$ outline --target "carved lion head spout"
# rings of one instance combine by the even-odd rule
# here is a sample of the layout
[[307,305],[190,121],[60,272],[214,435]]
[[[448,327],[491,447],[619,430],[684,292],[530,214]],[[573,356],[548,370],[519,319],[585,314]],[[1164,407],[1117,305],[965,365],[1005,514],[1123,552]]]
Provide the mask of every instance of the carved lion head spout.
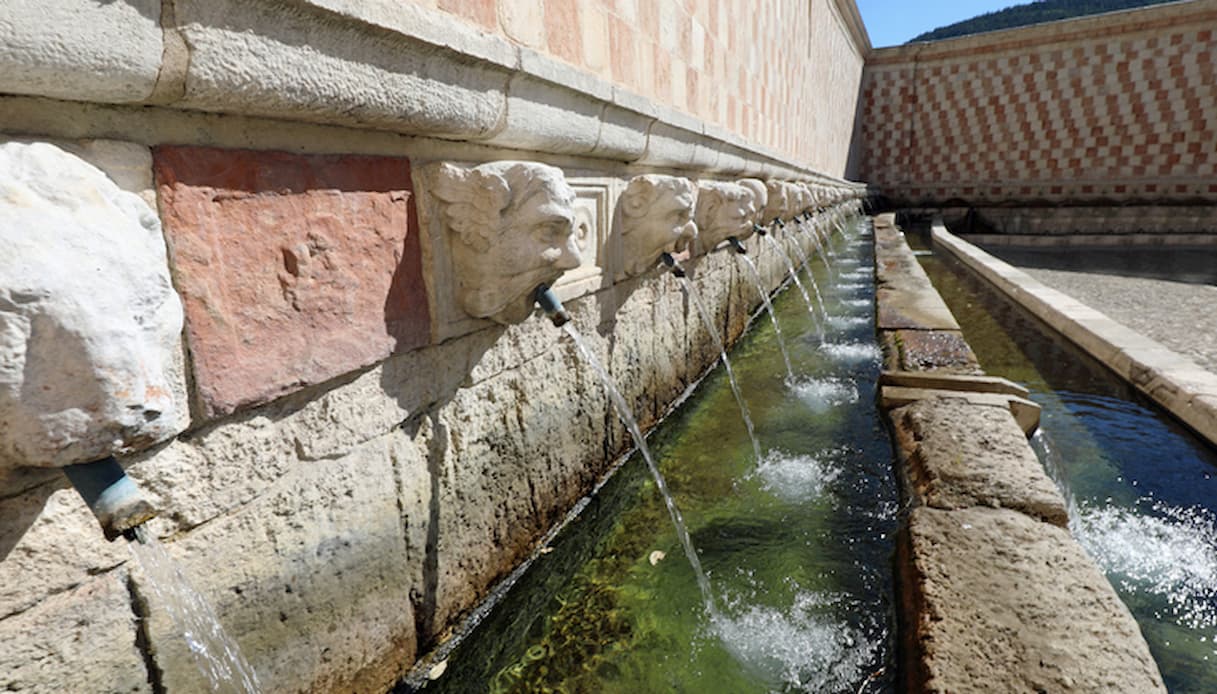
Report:
[[698,244],[702,252],[708,252],[721,242],[732,236],[742,239],[752,233],[751,227],[756,212],[753,192],[740,183],[701,181],[698,185],[698,191],[695,218],[698,229]]
[[696,195],[694,186],[688,179],[662,175],[649,174],[634,177],[623,192],[620,200],[621,212],[624,270],[628,277],[643,274],[655,266],[663,252],[677,253],[690,247],[697,234],[697,228],[692,219]]
[[575,235],[575,194],[558,168],[532,162],[500,161],[465,169],[447,164],[439,165],[433,180],[433,195],[439,200],[446,234],[451,246],[458,302],[468,314],[506,324],[523,321],[533,312],[533,291],[540,283],[552,283],[566,271],[581,265]]
[[772,180],[766,182],[768,198],[761,216],[761,225],[767,225],[781,218],[789,204],[789,191],[786,183],[782,181]]
[[[739,184],[749,191],[751,198],[751,209],[749,219],[750,224],[761,224],[764,212],[768,203],[768,188],[764,181],[752,177],[738,180]],[[741,239],[751,234],[753,230],[750,226]]]

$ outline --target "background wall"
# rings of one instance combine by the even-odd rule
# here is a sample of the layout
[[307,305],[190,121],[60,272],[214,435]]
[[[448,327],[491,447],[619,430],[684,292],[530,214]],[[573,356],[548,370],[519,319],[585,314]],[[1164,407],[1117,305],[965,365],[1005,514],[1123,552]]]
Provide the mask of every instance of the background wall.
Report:
[[881,49],[873,53],[865,69],[861,112],[864,149],[860,177],[901,205],[938,204],[954,199],[977,205],[1098,200],[1175,202],[1217,202],[1217,1],[1199,0],[938,42]]

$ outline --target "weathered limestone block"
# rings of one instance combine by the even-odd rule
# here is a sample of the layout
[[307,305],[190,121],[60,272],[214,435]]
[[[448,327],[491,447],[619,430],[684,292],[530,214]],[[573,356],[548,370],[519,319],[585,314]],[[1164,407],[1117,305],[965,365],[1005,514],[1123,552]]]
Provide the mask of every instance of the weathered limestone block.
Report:
[[173,396],[179,390],[172,366],[181,349],[182,305],[170,282],[159,218],[140,197],[120,189],[98,169],[50,144],[11,142],[0,146],[0,257],[21,260],[0,264],[0,467],[26,465],[54,467],[132,452],[173,436],[183,428],[181,405]]
[[507,69],[485,62],[473,62],[461,54],[385,30],[369,31],[365,24],[296,3],[272,2],[264,0],[176,0],[174,6],[178,29],[190,48],[180,99],[175,104],[200,110],[241,113],[316,122],[377,127],[388,130],[465,139],[490,135],[500,127],[506,108]]
[[752,220],[756,213],[752,192],[744,186],[737,183],[710,181],[699,181],[698,188],[695,221],[698,228],[698,245],[703,253],[708,252],[721,242],[732,236],[742,239],[751,233]]
[[137,625],[132,611],[126,572],[120,569],[90,578],[81,577],[70,589],[50,596],[33,608],[0,621],[0,683],[9,691],[46,693],[61,692],[92,692],[139,693],[152,692],[143,656],[136,646]]
[[910,513],[905,537],[898,541],[902,607],[906,619],[903,630],[907,692],[1165,692],[1164,684],[1135,621],[1096,566],[1064,530],[1010,510],[976,508],[949,512],[920,506]]
[[654,268],[663,252],[678,253],[689,248],[697,235],[697,228],[693,220],[696,191],[692,183],[684,178],[654,174],[647,174],[632,178],[619,199],[623,263],[623,273],[629,277],[638,276]]
[[[415,625],[409,597],[414,586],[407,569],[423,562],[406,543],[399,506],[394,443],[408,438],[400,431],[361,446],[343,458],[298,464],[272,488],[240,510],[197,529],[165,546],[192,584],[213,604],[227,633],[237,641],[267,690],[286,692],[339,691],[384,691],[415,656]],[[140,570],[133,573],[139,594],[148,603],[150,640],[166,691],[206,691],[208,687]]]
[[467,169],[443,163],[429,167],[424,173],[428,192],[435,201],[442,230],[439,239],[431,238],[430,258],[432,267],[443,265],[441,249],[450,253],[450,277],[437,267],[435,284],[446,283],[454,286],[457,303],[468,315],[507,324],[522,322],[534,311],[534,290],[540,283],[553,284],[565,271],[579,267],[581,262],[576,236],[575,193],[566,182],[561,169],[533,162],[498,161]]
[[422,276],[420,245],[410,199],[412,192],[409,162],[405,158],[311,155],[188,147],[158,147],[153,155],[176,279],[185,299],[188,337],[201,413],[209,418],[265,402],[430,342],[429,306]]
[[928,398],[892,411],[890,415],[900,454],[904,462],[912,492],[926,505],[943,510],[983,506],[1009,508],[1061,527],[1067,527],[1068,517],[1064,500],[1027,443],[1025,435],[1007,409],[970,404],[962,398]]
[[121,2],[94,2],[90,0],[6,0],[0,7],[0,92],[35,95],[63,99],[109,103],[137,102],[152,94],[160,68],[163,51],[159,0],[132,0]]

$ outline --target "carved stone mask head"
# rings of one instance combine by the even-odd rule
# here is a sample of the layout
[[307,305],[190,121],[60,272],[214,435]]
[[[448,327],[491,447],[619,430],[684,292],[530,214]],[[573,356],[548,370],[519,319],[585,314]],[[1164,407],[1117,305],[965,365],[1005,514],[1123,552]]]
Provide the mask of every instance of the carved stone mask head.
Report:
[[579,250],[575,238],[575,193],[566,183],[561,169],[533,162],[500,161],[467,169],[445,164],[439,166],[433,179],[433,195],[438,198],[452,252],[458,302],[468,314],[506,324],[523,321],[534,311],[533,291],[540,283],[553,283],[566,271],[580,266]]
[[[752,178],[739,179],[739,184],[749,191],[751,199],[750,205],[749,222],[755,224],[762,224],[763,214],[768,202],[768,188],[763,180]],[[750,226],[746,233],[742,238],[753,233]]]
[[170,366],[179,349],[183,317],[181,302],[171,284],[160,220],[139,196],[122,190],[98,169],[50,144],[13,142],[0,146],[0,326],[0,467],[24,465],[57,467],[135,451],[178,433],[178,408],[175,404]]
[[781,217],[788,205],[788,192],[786,184],[781,181],[772,180],[766,182],[768,197],[766,206],[764,208],[761,217],[761,224],[768,224]]
[[699,183],[695,218],[698,229],[698,239],[701,250],[707,252],[729,237],[734,236],[741,239],[752,233],[751,227],[755,211],[753,207],[753,194],[748,188],[738,183],[704,181]]
[[628,276],[636,276],[646,272],[655,266],[664,251],[675,253],[688,248],[697,234],[697,228],[692,219],[695,201],[695,189],[688,179],[662,175],[648,174],[633,178],[621,196],[622,229],[624,270]]

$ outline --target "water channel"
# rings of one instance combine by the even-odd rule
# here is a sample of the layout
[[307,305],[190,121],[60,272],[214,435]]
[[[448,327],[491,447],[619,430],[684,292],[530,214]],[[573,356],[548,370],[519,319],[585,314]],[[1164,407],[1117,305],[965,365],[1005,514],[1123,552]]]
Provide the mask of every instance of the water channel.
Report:
[[[1104,367],[1006,299],[951,259],[922,255],[921,262],[963,329],[964,335],[988,373],[1016,381],[1031,389],[1031,398],[1043,407],[1042,432],[1032,444],[1071,502],[1070,530],[1107,576],[1140,625],[1171,692],[1217,692],[1217,452],[1136,393]],[[1100,262],[1127,270],[1134,259],[1104,252]],[[925,249],[925,241],[909,233],[910,246]]]
[[[819,256],[810,263],[828,309],[827,342],[821,342],[816,321],[797,292],[782,291],[773,298],[774,317],[784,332],[794,378],[790,380],[773,323],[754,317],[750,331],[730,350],[740,391],[752,414],[762,453],[759,465],[725,371],[716,367],[683,406],[652,432],[649,441],[709,579],[717,610],[706,610],[695,577],[645,462],[635,454],[606,482],[471,634],[450,654],[442,675],[421,687],[427,692],[634,692],[645,691],[756,692],[785,691],[840,692],[890,691],[894,684],[892,550],[897,498],[888,437],[873,401],[880,360],[873,329],[873,282],[853,281],[835,289]],[[873,266],[871,237],[862,225],[853,225],[833,241],[842,274],[863,277]]]

